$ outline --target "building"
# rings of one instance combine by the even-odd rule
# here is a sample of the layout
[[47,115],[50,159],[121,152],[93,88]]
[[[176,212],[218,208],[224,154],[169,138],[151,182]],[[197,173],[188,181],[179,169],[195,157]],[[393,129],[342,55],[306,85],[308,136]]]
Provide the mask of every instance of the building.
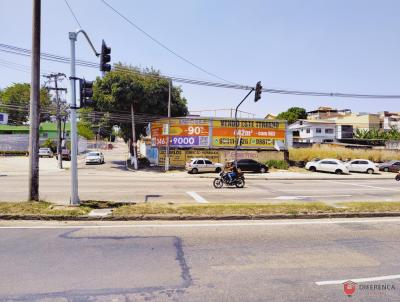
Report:
[[384,130],[388,130],[395,129],[400,130],[400,113],[393,113],[386,111],[382,112],[377,113],[380,115],[381,127]]
[[[58,135],[57,134],[57,124],[55,123],[45,122],[46,123],[41,123],[39,129],[39,138],[42,139],[57,139]],[[0,125],[0,135],[7,134],[29,134],[29,126],[27,125]],[[65,128],[66,137],[68,138],[70,134],[70,123],[66,123]]]
[[346,116],[351,114],[351,110],[349,109],[344,109],[340,110],[329,107],[322,107],[324,106],[320,107],[315,110],[307,112],[307,119],[310,120],[321,120],[331,118],[341,117]]
[[336,126],[335,122],[331,121],[323,120],[306,120],[302,119],[304,120],[299,120],[289,126],[289,130],[292,132],[293,138],[293,143],[315,143],[334,142],[336,139],[336,131],[335,133]]
[[381,122],[380,115],[378,114],[362,113],[354,114],[353,112],[353,114],[326,119],[332,121],[336,123],[336,125],[349,125],[353,126],[353,129],[356,130],[356,129],[365,130],[380,129],[381,127]]
[[0,113],[0,125],[7,125],[8,123],[8,114],[6,113]]

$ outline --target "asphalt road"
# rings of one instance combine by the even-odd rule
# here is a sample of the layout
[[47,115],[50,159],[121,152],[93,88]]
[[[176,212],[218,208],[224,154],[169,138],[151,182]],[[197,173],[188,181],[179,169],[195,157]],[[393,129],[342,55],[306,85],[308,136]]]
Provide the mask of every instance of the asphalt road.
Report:
[[[220,301],[399,301],[400,293],[400,244],[400,218],[386,219],[259,221],[170,223],[102,224],[96,227],[92,224],[23,222],[18,223],[0,222],[0,301]],[[358,286],[351,299],[343,294],[342,280],[357,279]],[[386,289],[366,289],[367,285],[386,285]]]
[[[200,178],[182,173],[133,172],[125,171],[123,167],[90,166],[79,169],[79,195],[82,200],[107,200],[133,202],[168,202],[181,203],[250,202],[315,201],[337,202],[346,201],[400,201],[400,184],[392,179],[371,179],[359,180],[355,179],[331,180],[265,180],[247,179],[245,189],[230,188],[214,189],[212,183],[213,179],[207,178]],[[70,186],[69,170],[42,173],[40,177],[40,199],[65,204],[69,202]],[[0,201],[23,201],[27,198],[28,178],[26,173],[8,173],[0,177]]]

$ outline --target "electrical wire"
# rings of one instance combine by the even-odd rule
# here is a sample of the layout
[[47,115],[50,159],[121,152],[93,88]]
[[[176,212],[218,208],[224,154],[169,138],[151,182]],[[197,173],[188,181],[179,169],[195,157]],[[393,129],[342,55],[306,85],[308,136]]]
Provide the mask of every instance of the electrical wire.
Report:
[[79,27],[79,28],[83,28],[82,27],[76,15],[69,4],[67,0],[64,0],[66,4],[69,9],[69,10],[74,18]]
[[160,46],[175,56],[187,63],[199,70],[207,74],[225,82],[229,83],[234,84],[234,83],[223,78],[219,76],[212,72],[208,71],[205,69],[187,59],[176,52],[158,40],[148,33],[142,28],[140,27],[131,20],[124,15],[119,11],[112,6],[106,1],[105,0],[101,0],[106,6],[123,19],[136,29]]
[[[336,92],[325,92],[305,91],[262,88],[262,92],[274,94],[293,95],[302,96],[325,97],[351,98],[368,99],[400,99],[400,95],[365,94],[346,93]],[[235,84],[229,84],[190,79],[164,75],[158,75],[141,72],[130,68],[118,66],[114,66],[114,70],[157,79],[168,79],[172,81],[180,83],[204,86],[220,88],[247,90],[253,89],[253,87],[251,86]],[[6,52],[26,56],[30,56],[30,50],[4,44],[0,44],[0,52]],[[41,53],[41,59],[64,63],[69,63],[71,59],[64,57],[45,53]],[[94,68],[98,68],[100,64],[81,60],[77,60],[76,65],[84,67]]]

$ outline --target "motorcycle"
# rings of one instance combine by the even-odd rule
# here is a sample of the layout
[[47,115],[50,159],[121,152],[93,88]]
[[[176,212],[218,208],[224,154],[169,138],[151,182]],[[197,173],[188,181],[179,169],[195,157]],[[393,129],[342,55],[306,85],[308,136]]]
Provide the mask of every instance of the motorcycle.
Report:
[[244,175],[243,173],[239,173],[234,179],[230,180],[228,173],[221,172],[220,175],[220,177],[215,178],[213,182],[214,187],[218,189],[218,188],[222,188],[224,185],[224,184],[228,186],[235,186],[238,188],[243,188],[245,185],[245,180]]

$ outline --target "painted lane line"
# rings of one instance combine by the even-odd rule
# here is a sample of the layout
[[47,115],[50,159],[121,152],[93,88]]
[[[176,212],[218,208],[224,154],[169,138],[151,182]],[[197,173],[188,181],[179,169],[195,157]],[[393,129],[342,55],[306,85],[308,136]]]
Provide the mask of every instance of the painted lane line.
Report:
[[347,281],[349,281],[349,280],[357,283],[368,282],[376,281],[389,280],[400,279],[400,274],[396,275],[390,275],[374,277],[367,278],[349,279],[341,280],[321,281],[315,282],[317,286],[318,285],[320,286],[325,285],[335,285],[342,284]]
[[343,185],[348,185],[362,187],[373,189],[382,190],[387,190],[400,192],[399,189],[392,188],[388,188],[372,186],[360,184],[349,183],[339,182],[331,181],[331,183],[339,184]]
[[201,196],[195,192],[191,191],[190,191],[186,192],[186,193],[193,198],[196,202],[201,203],[208,203],[208,201],[206,200]]
[[350,197],[353,195],[317,195],[299,196],[293,195],[291,196],[282,196],[267,198],[263,198],[265,199],[269,199],[286,200],[295,200],[309,198],[316,198],[333,197]]
[[340,220],[332,219],[312,221],[292,221],[270,222],[241,222],[233,223],[235,222],[223,223],[185,223],[179,224],[175,223],[167,224],[131,224],[109,225],[56,225],[24,226],[0,226],[0,229],[91,229],[102,228],[106,229],[121,228],[177,228],[200,227],[248,227],[271,226],[285,226],[308,225],[315,225],[328,224],[326,225],[337,224],[382,223],[400,223],[400,218],[382,219],[372,219],[369,218],[365,219],[352,219]]

